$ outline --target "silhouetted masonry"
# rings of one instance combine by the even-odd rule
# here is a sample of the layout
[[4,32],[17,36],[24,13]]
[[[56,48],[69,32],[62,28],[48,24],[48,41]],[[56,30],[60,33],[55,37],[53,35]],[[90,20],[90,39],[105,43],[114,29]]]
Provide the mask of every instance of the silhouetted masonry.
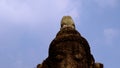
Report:
[[82,37],[80,33],[76,30],[75,25],[71,17],[69,16],[65,16],[62,18],[60,31],[59,31],[54,39],[51,43],[49,47],[49,52],[48,57],[44,60],[42,64],[38,64],[37,67],[38,68],[103,68],[103,64],[99,63],[96,63],[94,58],[92,54],[91,55],[90,47],[87,41],[84,37]]

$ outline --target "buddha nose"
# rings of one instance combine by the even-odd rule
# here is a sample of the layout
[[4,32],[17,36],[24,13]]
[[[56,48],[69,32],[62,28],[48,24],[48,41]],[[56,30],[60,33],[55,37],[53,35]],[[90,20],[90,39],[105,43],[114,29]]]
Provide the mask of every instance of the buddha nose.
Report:
[[65,63],[65,68],[75,68],[75,64],[73,63],[75,63],[73,59],[69,56],[68,56]]

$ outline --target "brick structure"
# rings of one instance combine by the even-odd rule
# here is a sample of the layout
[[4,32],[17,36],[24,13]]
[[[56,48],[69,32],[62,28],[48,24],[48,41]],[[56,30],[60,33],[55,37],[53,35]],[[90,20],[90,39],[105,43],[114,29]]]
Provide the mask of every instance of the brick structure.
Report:
[[54,39],[51,43],[49,47],[49,52],[48,57],[44,60],[42,64],[38,64],[37,67],[38,68],[103,68],[103,64],[99,63],[95,63],[95,60],[92,54],[91,55],[90,47],[87,41],[84,37],[82,37],[80,33],[76,30],[75,25],[71,17],[69,16],[65,16],[62,18],[60,31],[59,31]]

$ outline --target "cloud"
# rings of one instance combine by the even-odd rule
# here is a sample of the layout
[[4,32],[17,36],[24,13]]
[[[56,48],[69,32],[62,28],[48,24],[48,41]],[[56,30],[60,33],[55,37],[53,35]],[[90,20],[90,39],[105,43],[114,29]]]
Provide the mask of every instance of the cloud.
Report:
[[[62,16],[66,15],[70,15],[74,18],[78,18],[79,16],[78,7],[75,6],[78,5],[77,1],[75,2],[68,0],[50,0],[52,1],[46,0],[43,1],[39,0],[33,0],[35,1],[31,0],[0,0],[0,25],[1,23],[0,28],[0,37],[1,37],[5,40],[1,40],[5,43],[6,42],[14,42],[12,41],[14,40],[18,40],[26,31],[30,33],[37,31],[39,31],[39,32],[44,30],[45,33],[45,30],[55,29],[58,24],[59,26],[59,22],[60,22]],[[13,40],[9,40],[11,37]],[[40,28],[44,28],[45,29],[42,29]],[[46,26],[48,28],[45,28]],[[57,21],[58,23],[56,23]]]
[[117,29],[109,28],[104,30],[105,42],[108,44],[112,44],[114,40],[118,37],[119,37],[119,31]]
[[[36,59],[31,59],[31,50],[28,48],[33,48],[34,51],[35,49],[35,56],[39,56],[37,58],[42,54],[43,56],[38,60],[35,61],[42,61],[44,57],[47,53],[47,46],[49,46],[49,44],[57,30],[55,29],[59,27],[60,21],[63,15],[71,15],[74,19],[78,18],[80,13],[79,10],[79,6],[80,8],[78,1],[66,0],[28,0],[0,0],[0,55],[2,55],[4,59],[4,61],[7,61],[7,59],[5,59],[10,57],[7,55],[11,54],[13,56],[11,60],[7,63],[2,61],[0,61],[0,63],[4,63],[3,64],[0,68],[2,68],[7,64],[9,64],[8,68],[29,68],[30,64],[32,66],[31,64],[36,64],[34,65],[38,64],[33,62],[26,64],[26,63],[30,61],[34,61]],[[20,52],[22,56],[20,56],[28,59],[22,59],[15,55],[20,54]],[[46,53],[43,53],[43,51],[45,52],[46,50]],[[12,60],[12,64],[11,62]]]
[[[23,35],[25,31],[30,32],[28,33],[32,33],[32,31],[39,31],[37,30],[41,31],[49,29],[56,28],[55,24],[56,25],[58,25],[58,24],[60,21],[62,16],[66,15],[70,15],[75,19],[79,17],[80,12],[79,11],[79,7],[82,5],[78,6],[80,2],[78,4],[78,1],[64,0],[50,0],[52,1],[46,0],[33,0],[35,1],[31,0],[0,0],[0,25],[1,23],[0,28],[0,37],[5,38],[3,39],[6,39],[2,41],[6,42],[5,40],[7,39],[9,42],[8,38],[12,38],[13,36],[13,40],[15,39],[15,40],[22,35]],[[40,28],[45,28],[44,30]],[[16,36],[17,38],[14,38]],[[58,23],[56,23],[57,21]],[[48,27],[46,28],[45,27]]]
[[118,0],[94,0],[98,5],[99,6],[102,8],[110,7],[113,8],[117,6],[118,2]]
[[20,21],[21,22],[25,20],[29,20],[30,17],[32,17],[32,15],[30,7],[25,3],[20,3],[16,1],[13,1],[13,0],[10,2],[7,0],[1,0],[0,3],[0,18],[2,18],[12,22],[19,22]]
[[[74,11],[74,10],[71,10],[77,7],[75,7],[75,5],[76,3],[71,2],[73,1],[67,0],[53,0],[49,1],[47,0],[41,1],[37,0],[33,1],[31,0],[27,1],[13,0],[8,1],[10,0],[1,0],[0,3],[0,18],[3,19],[10,20],[8,21],[19,23],[20,21],[20,23],[24,22],[28,23],[26,22],[37,21],[42,22],[39,20],[43,20],[42,21],[47,19],[51,17],[49,16],[54,16],[58,15],[59,16],[69,12]],[[79,14],[77,12],[75,12],[79,10],[75,9],[74,15],[75,14]],[[72,13],[72,14],[74,17],[73,12]]]

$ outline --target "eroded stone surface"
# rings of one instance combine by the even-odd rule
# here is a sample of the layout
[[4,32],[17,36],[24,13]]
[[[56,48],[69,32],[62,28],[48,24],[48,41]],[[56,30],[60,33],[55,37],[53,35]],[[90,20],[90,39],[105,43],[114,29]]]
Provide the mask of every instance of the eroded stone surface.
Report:
[[72,20],[71,16],[64,16],[61,21],[61,29],[64,28],[68,27],[75,28],[75,25],[73,20]]
[[[38,64],[37,67],[38,68],[103,68],[103,65],[100,63],[95,63],[95,61],[93,55],[91,54],[90,47],[86,39],[83,37],[81,35],[75,28],[74,22],[73,21],[71,17],[69,16],[64,16],[62,19],[61,24],[61,28],[59,32],[57,34],[55,38],[51,43],[49,48],[49,52],[48,57],[44,60],[42,64]],[[70,21],[67,21],[68,20]]]

